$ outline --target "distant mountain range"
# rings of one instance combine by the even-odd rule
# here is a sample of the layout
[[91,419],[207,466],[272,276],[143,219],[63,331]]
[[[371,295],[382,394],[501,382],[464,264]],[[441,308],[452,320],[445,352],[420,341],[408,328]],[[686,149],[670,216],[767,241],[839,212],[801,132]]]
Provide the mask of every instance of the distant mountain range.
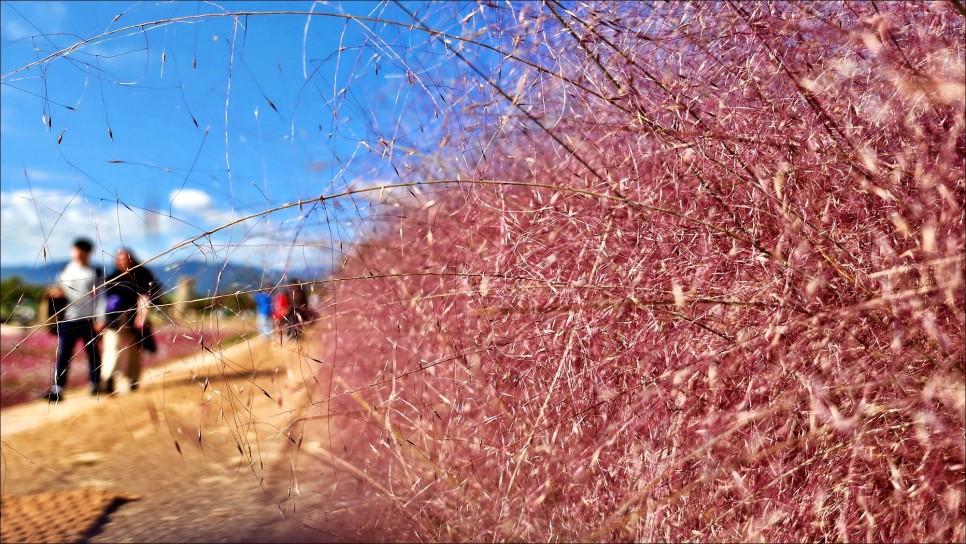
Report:
[[[202,297],[260,288],[263,281],[273,283],[281,280],[282,272],[274,269],[265,270],[253,266],[231,263],[211,263],[200,260],[189,260],[184,262],[162,267],[147,265],[158,280],[163,283],[165,291],[174,289],[180,277],[191,277],[194,281],[194,292]],[[0,280],[11,276],[20,276],[26,283],[46,285],[66,266],[67,260],[48,263],[41,263],[36,266],[28,265],[0,266]],[[287,272],[287,279],[314,280],[327,276],[329,269],[325,265],[312,268],[305,267]],[[217,281],[221,273],[221,282]],[[214,290],[218,285],[217,294]]]

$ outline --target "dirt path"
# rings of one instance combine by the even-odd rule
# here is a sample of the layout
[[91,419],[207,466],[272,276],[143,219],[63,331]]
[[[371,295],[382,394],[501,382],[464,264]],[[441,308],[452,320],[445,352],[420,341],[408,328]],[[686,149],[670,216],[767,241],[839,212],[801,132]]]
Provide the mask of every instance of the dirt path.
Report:
[[[293,421],[312,412],[306,401],[306,380],[318,363],[300,355],[295,341],[282,346],[259,338],[216,353],[208,353],[149,371],[143,388],[97,399],[74,390],[57,406],[40,401],[3,410],[0,415],[3,460],[0,469],[0,491],[5,498],[46,492],[91,489],[111,490],[141,498],[118,507],[89,542],[292,542],[389,540],[414,538],[390,527],[385,504],[347,471],[331,470],[321,459],[328,446],[319,432],[304,441]],[[310,338],[302,346],[312,346]]]

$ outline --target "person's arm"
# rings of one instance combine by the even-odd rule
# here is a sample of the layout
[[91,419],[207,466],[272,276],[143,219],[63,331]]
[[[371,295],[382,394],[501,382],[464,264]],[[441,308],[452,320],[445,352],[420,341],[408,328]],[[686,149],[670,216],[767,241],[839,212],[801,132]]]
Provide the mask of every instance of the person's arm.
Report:
[[62,311],[64,305],[63,302],[65,297],[63,288],[60,286],[61,278],[61,273],[58,273],[51,284],[46,290],[43,298],[41,298],[40,307],[41,314],[43,321],[48,327],[50,331],[56,334],[56,322],[63,318]]
[[63,270],[59,273],[58,273],[52,285],[48,288],[48,293],[51,298],[60,299],[65,298],[66,295],[63,286],[63,282],[62,278],[63,274]]
[[149,301],[152,306],[160,302],[163,295],[161,285],[152,274],[148,272],[149,285],[148,296]]
[[105,328],[106,324],[106,291],[104,274],[99,272],[95,267],[94,290],[93,294],[95,303],[94,320],[94,328],[97,333]]
[[160,301],[162,294],[160,285],[149,270],[142,268],[141,273],[142,284],[141,287],[142,291],[139,295],[138,305],[138,309],[134,325],[138,328],[142,328],[147,324],[151,309],[154,306]]

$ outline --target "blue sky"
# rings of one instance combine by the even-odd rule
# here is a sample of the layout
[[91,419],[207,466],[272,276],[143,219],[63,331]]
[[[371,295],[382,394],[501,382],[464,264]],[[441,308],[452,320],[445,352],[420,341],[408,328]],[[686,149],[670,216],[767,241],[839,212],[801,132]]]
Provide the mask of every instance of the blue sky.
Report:
[[[1,2],[0,7],[0,120],[0,152],[2,263],[27,264],[67,258],[70,241],[81,233],[97,240],[102,261],[120,245],[129,246],[145,259],[238,217],[301,198],[311,198],[369,184],[391,183],[398,180],[378,140],[417,143],[434,130],[433,96],[413,79],[429,81],[439,73],[442,46],[422,33],[342,15],[413,22],[398,6],[377,2],[231,2],[227,3]],[[272,267],[322,261],[337,264],[339,242],[348,246],[379,199],[360,198],[281,212],[224,231],[157,261],[161,267],[186,258],[227,259]],[[434,27],[447,31],[472,4],[435,5]],[[316,12],[335,16],[280,15],[209,16],[227,12]],[[416,11],[422,4],[406,4]]]

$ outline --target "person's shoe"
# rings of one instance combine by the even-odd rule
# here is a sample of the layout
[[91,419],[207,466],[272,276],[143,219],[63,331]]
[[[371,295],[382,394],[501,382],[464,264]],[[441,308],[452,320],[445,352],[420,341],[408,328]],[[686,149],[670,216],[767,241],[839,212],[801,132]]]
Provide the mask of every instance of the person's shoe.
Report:
[[109,378],[104,382],[104,390],[105,394],[112,394],[116,392],[115,383],[113,376]]
[[139,387],[139,383],[132,383],[130,386],[130,391],[132,392],[137,391]]
[[60,393],[56,391],[48,391],[40,397],[49,401],[47,402],[59,402],[63,399]]

